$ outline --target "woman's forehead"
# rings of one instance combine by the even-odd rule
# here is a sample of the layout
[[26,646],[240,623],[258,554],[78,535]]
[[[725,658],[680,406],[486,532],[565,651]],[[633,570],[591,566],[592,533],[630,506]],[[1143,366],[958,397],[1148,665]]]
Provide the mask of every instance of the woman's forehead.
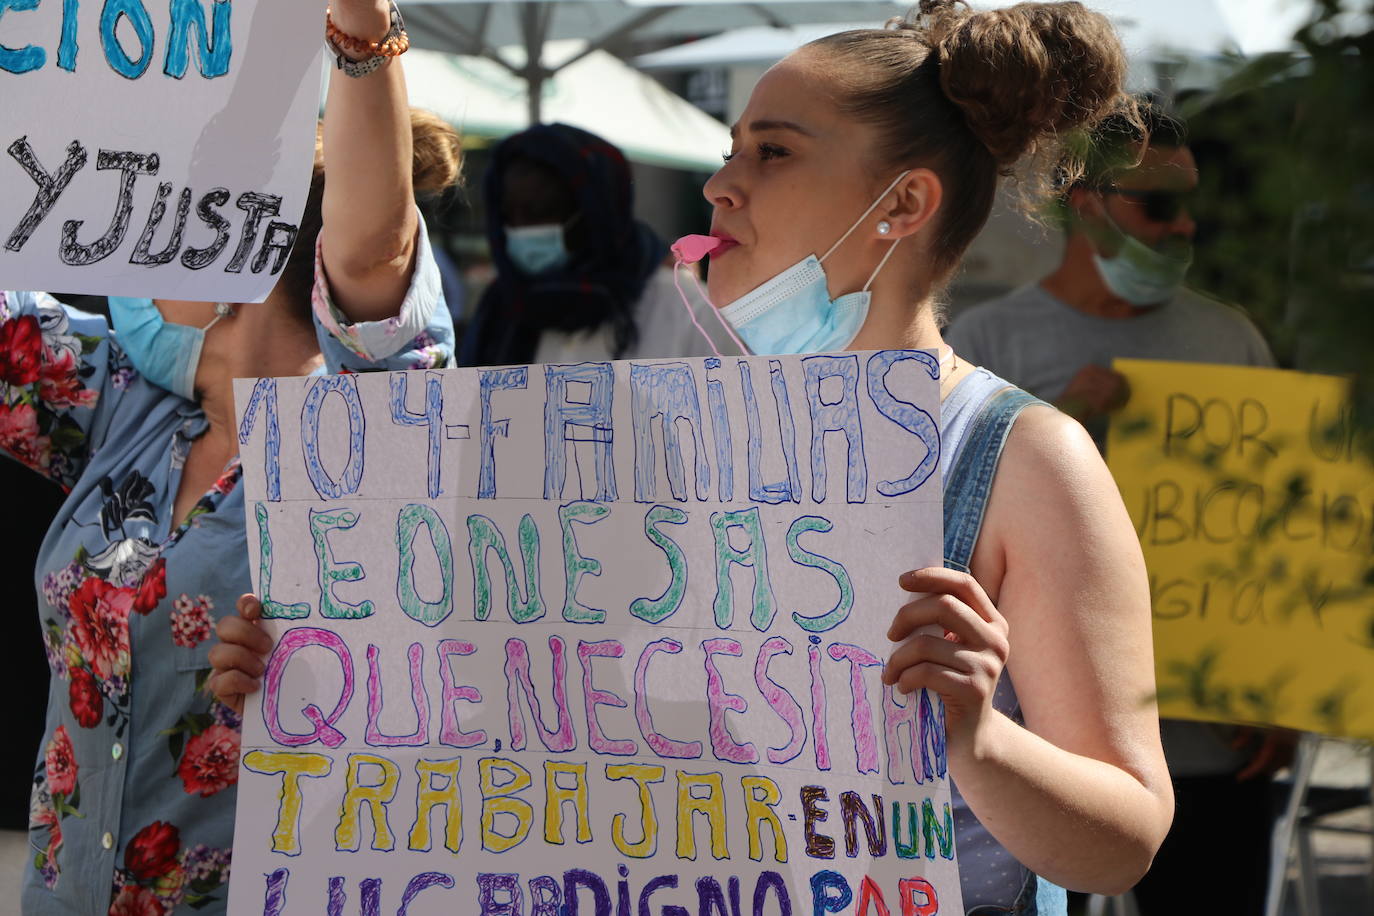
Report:
[[756,84],[745,110],[736,126],[740,130],[752,129],[757,124],[771,127],[779,125],[800,128],[802,133],[819,136],[836,126],[841,114],[830,98],[830,89],[812,58],[804,50],[793,53],[766,71]]

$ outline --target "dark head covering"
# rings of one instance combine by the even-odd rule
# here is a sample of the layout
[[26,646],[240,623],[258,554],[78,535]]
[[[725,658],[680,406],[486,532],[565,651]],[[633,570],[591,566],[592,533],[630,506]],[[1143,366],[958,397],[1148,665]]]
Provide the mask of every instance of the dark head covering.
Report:
[[[533,359],[540,334],[546,330],[570,331],[589,330],[609,323],[613,331],[617,358],[636,342],[637,330],[633,312],[647,281],[667,254],[667,246],[646,225],[634,219],[630,169],[618,148],[588,132],[563,124],[537,125],[502,141],[496,148],[484,179],[487,235],[497,277],[482,297],[460,350],[461,365],[494,365],[527,363]],[[572,253],[571,263],[558,271],[531,277],[518,270],[507,255],[503,211],[506,169],[516,160],[531,160],[551,170],[563,180],[576,201],[583,249]]]

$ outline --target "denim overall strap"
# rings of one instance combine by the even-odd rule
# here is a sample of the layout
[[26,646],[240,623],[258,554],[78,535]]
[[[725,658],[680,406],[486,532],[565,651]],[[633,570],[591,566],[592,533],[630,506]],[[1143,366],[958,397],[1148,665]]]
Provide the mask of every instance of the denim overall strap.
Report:
[[[1007,386],[989,396],[968,428],[945,481],[944,510],[944,566],[967,572],[982,526],[987,501],[1005,443],[1015,421],[1026,407],[1043,402],[1018,388]],[[1007,914],[1011,916],[1067,916],[1067,895],[1063,889],[1024,869],[1025,881],[1011,906],[978,906],[969,914]]]
[[944,561],[946,567],[968,572],[972,554],[980,532],[989,492],[1007,437],[1014,422],[1025,407],[1043,402],[1019,388],[1009,386],[989,397],[968,432],[945,483],[944,510]]

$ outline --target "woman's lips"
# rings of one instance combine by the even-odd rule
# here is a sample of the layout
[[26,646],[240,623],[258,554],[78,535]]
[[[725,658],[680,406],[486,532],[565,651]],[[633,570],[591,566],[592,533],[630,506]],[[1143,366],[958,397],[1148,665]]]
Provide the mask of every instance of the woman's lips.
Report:
[[732,237],[723,233],[712,232],[711,236],[718,240],[718,245],[709,253],[712,258],[716,258],[737,247],[740,244]]

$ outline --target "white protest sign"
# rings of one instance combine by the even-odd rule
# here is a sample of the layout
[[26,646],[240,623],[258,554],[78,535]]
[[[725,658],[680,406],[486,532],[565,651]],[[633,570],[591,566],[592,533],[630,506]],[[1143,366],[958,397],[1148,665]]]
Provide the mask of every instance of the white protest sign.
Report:
[[0,206],[0,285],[5,288],[216,301],[259,301],[271,290],[293,243],[308,188],[320,94],[324,5],[323,0],[0,0]]
[[488,916],[782,916],[786,914],[962,914],[940,699],[896,693],[879,682],[892,614],[907,599],[896,583],[899,572],[942,562],[937,359],[925,350],[857,354],[599,363],[236,381],[249,542],[275,648],[246,712],[230,900],[233,914],[460,913]]

